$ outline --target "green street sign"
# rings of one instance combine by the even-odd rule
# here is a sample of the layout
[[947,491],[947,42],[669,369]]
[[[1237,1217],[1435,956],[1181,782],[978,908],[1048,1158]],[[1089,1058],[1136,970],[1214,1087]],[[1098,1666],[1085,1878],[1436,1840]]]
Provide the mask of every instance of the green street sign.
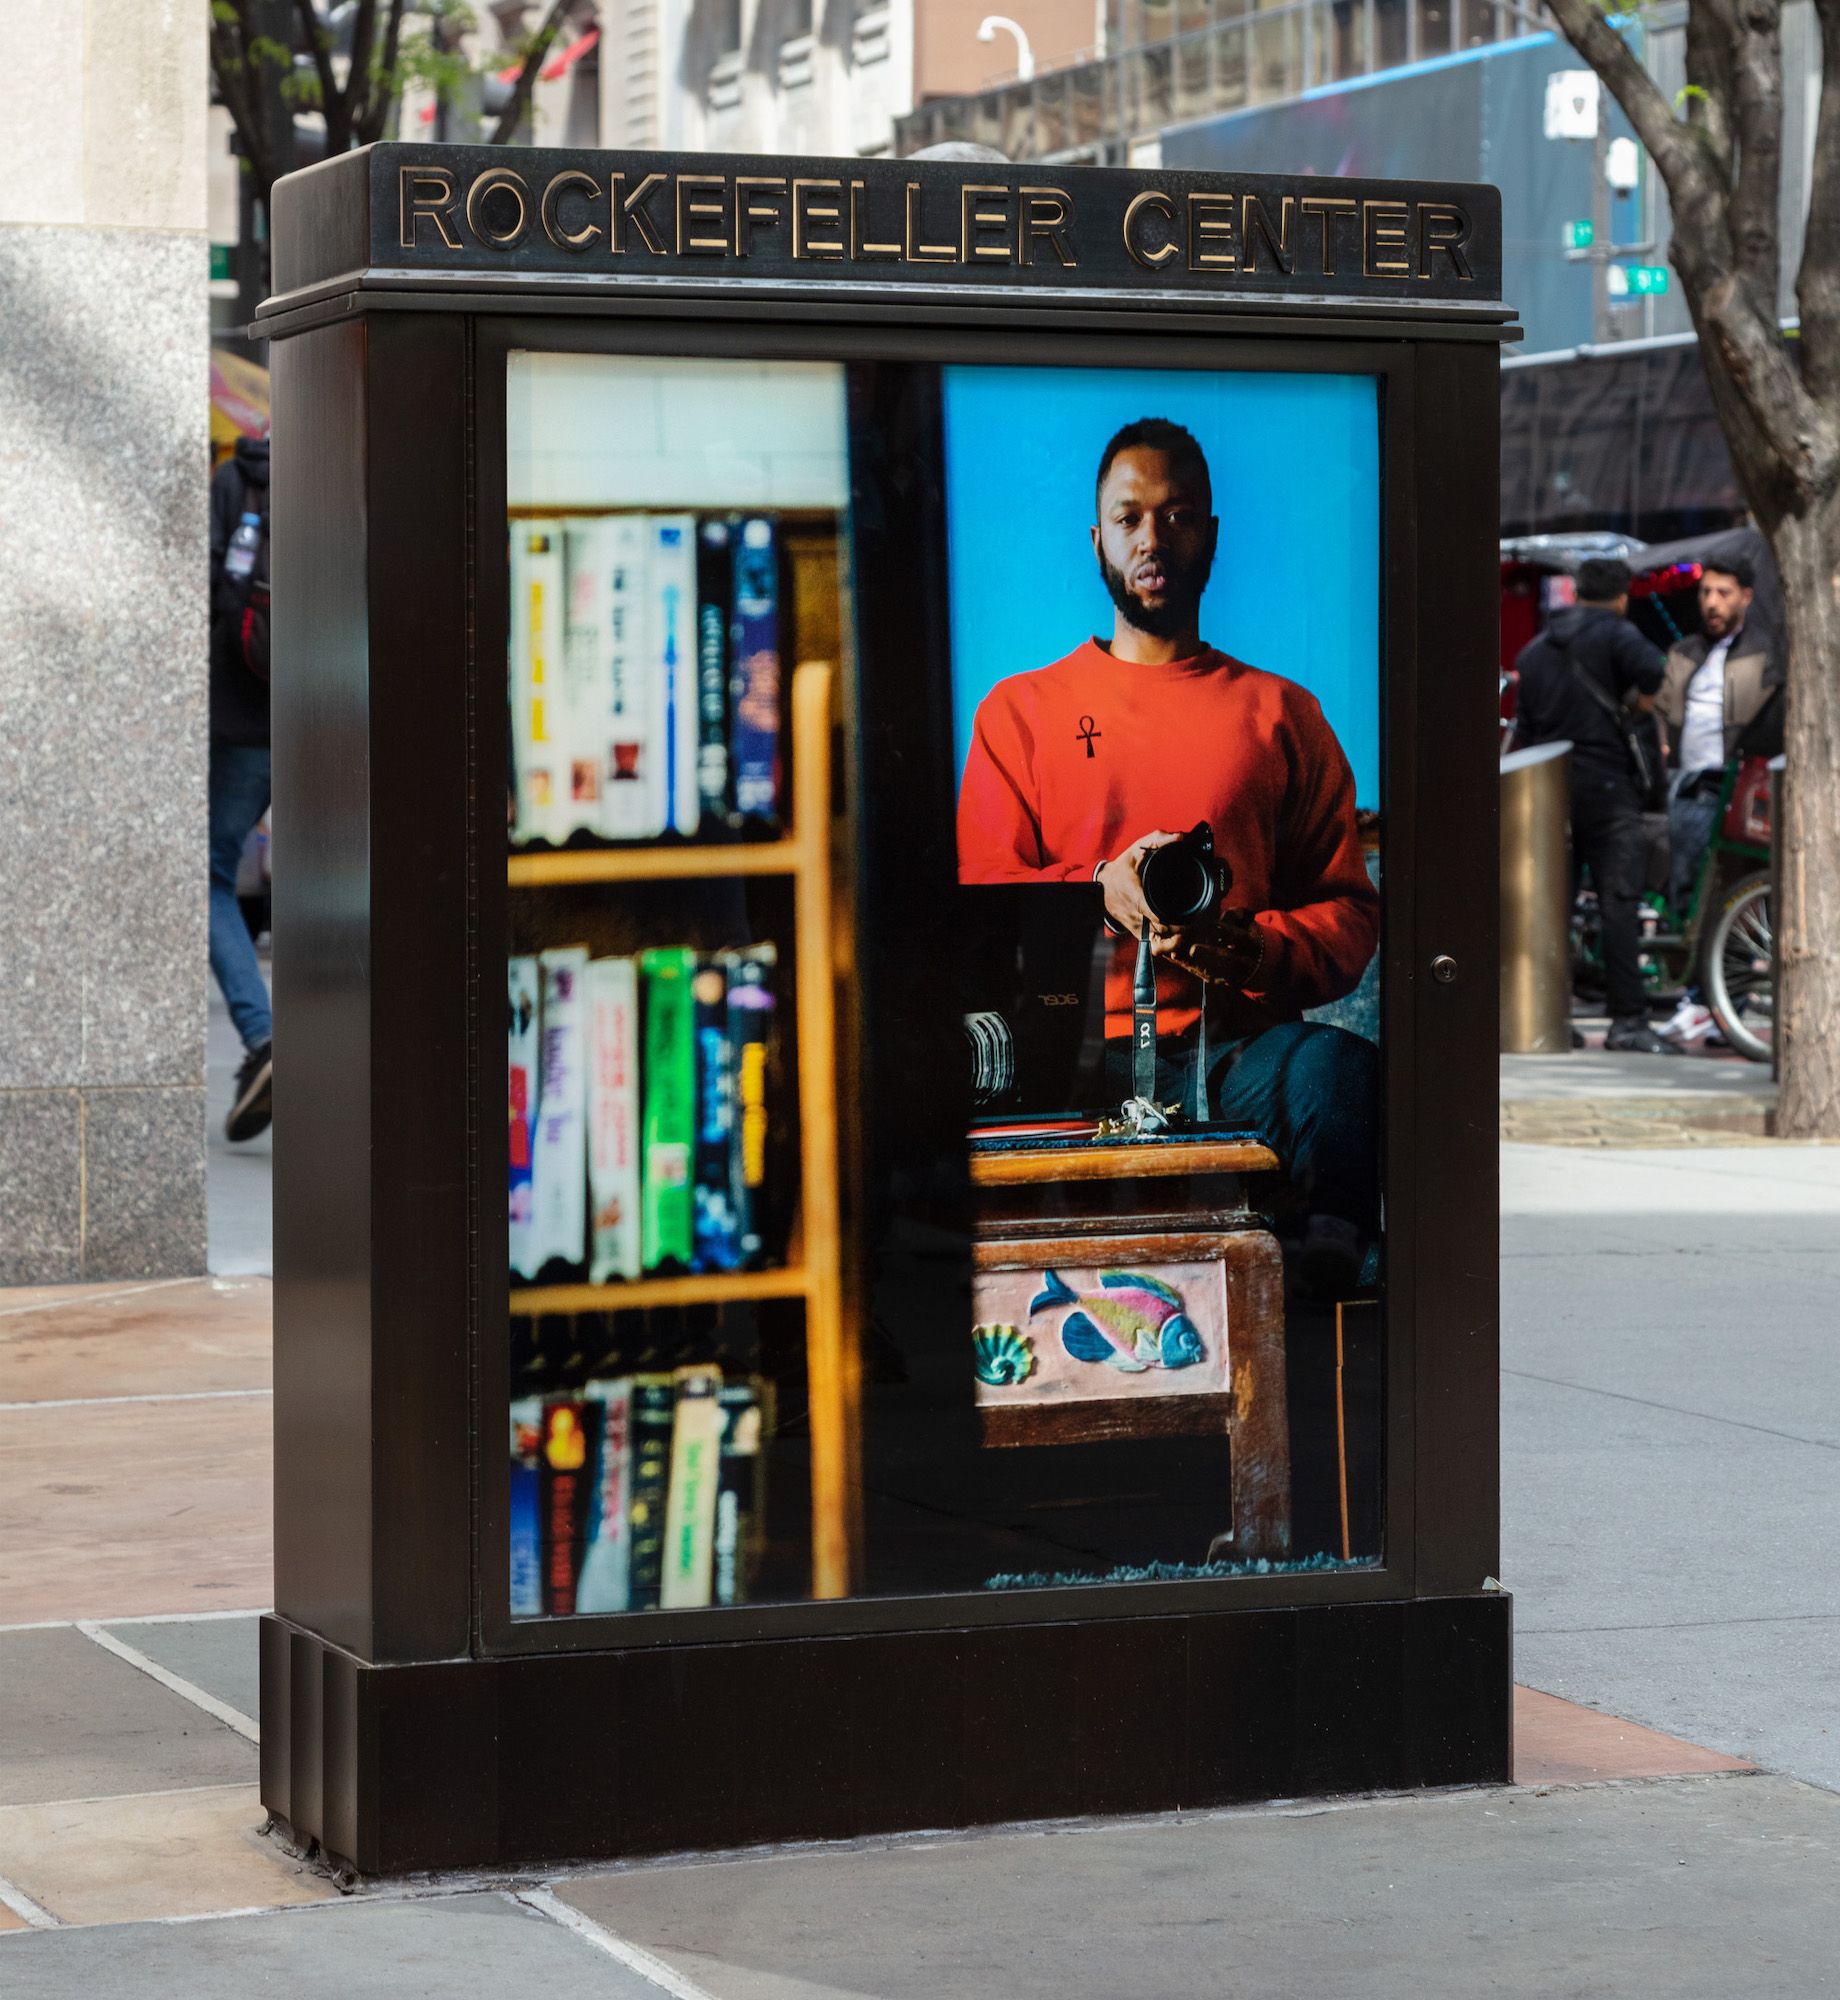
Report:
[[1562,246],[1569,251],[1584,251],[1592,247],[1594,240],[1594,225],[1590,218],[1570,220],[1562,227]]
[[229,280],[234,276],[232,265],[233,245],[212,243],[210,247],[210,277],[211,281]]
[[1665,294],[1669,287],[1669,270],[1664,266],[1631,265],[1627,269],[1628,287],[1631,296],[1660,296]]

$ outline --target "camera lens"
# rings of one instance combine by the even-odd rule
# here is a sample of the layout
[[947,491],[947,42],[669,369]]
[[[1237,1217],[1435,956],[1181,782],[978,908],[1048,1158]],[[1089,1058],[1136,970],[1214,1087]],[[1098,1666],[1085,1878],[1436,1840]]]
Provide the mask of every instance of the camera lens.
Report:
[[1191,838],[1185,837],[1153,850],[1144,857],[1139,871],[1144,902],[1158,922],[1171,925],[1189,923],[1212,908],[1217,895],[1217,874],[1210,857]]

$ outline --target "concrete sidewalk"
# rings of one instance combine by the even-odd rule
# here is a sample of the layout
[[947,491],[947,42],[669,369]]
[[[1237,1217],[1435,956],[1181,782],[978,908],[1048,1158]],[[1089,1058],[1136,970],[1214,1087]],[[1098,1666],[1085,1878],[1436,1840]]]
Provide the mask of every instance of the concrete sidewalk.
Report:
[[[1060,2000],[1238,1995],[1809,1995],[1840,1984],[1828,1910],[1840,1844],[1840,1767],[1831,1742],[1840,1616],[1830,1552],[1840,1534],[1840,1393],[1826,1343],[1840,1250],[1840,1150],[1775,1146],[1642,1152],[1511,1146],[1504,1150],[1504,1577],[1515,1591],[1522,1680],[1515,1789],[958,1835],[557,1873],[545,1881],[384,1883],[348,1897],[263,1837],[255,1781],[254,1613],[268,1600],[266,1284],[255,1279],[0,1297],[0,1789],[0,1993],[196,2000],[273,1990],[393,2000],[543,1988],[648,2000],[949,2000],[1052,1993]],[[566,1746],[532,1784],[569,1782]]]

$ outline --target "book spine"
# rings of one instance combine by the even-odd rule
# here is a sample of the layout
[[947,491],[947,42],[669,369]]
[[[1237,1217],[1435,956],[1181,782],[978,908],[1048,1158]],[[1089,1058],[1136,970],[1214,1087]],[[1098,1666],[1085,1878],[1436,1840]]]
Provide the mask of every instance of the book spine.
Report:
[[695,676],[695,517],[690,515],[659,515],[651,518],[650,570],[649,587],[653,625],[652,656],[660,697],[667,776],[666,828],[689,836],[698,830],[700,807],[696,759],[697,734]]
[[590,1412],[599,1411],[600,1452],[590,1532],[576,1593],[576,1609],[581,1613],[621,1612],[627,1608],[630,1583],[630,1514],[632,1483],[632,1383],[629,1377],[589,1383],[585,1392]]
[[755,1268],[764,1258],[770,1111],[767,1088],[775,1006],[771,977],[776,955],[769,944],[731,955],[727,994],[728,1027],[734,1107],[730,1133],[729,1172],[738,1267]]
[[700,811],[705,820],[720,825],[729,817],[729,747],[728,743],[729,649],[732,585],[731,527],[725,519],[704,519],[698,529],[697,674],[698,714],[697,774]]
[[508,1157],[509,1168],[508,1249],[510,1270],[516,1277],[535,1278],[539,1262],[535,1255],[534,1192],[534,1143],[539,1094],[539,967],[535,957],[511,957],[508,962]]
[[661,1609],[706,1607],[711,1601],[714,1541],[722,1418],[719,1396],[722,1380],[719,1368],[687,1367],[676,1372],[674,1416],[660,1598]]
[[629,1576],[628,1608],[636,1611],[658,1607],[662,1582],[676,1384],[670,1375],[644,1375],[633,1379]]
[[598,1439],[589,1424],[590,1410],[581,1399],[555,1398],[543,1403],[541,1514],[542,1603],[547,1616],[573,1615],[592,1502]]
[[740,1237],[734,1201],[732,1162],[734,1117],[733,1056],[728,1028],[728,969],[734,954],[717,954],[699,961],[693,980],[696,1087],[693,1220],[694,1264],[698,1271],[731,1271],[740,1266]]
[[641,1269],[639,1177],[638,994],[636,965],[630,957],[592,960],[587,969],[588,1048],[588,1140],[591,1211],[590,1282],[597,1284],[638,1277]]
[[512,739],[516,773],[514,838],[520,842],[552,838],[565,786],[557,733],[557,684],[563,635],[562,578],[559,529],[553,521],[521,521],[513,524],[511,539],[512,618],[510,671]]
[[718,1605],[745,1603],[751,1588],[762,1499],[764,1409],[761,1383],[750,1379],[723,1384],[719,1398],[722,1416],[713,1556],[713,1602]]
[[510,1616],[517,1618],[540,1616],[543,1612],[541,1502],[541,1457],[543,1406],[541,1397],[515,1398],[510,1405],[509,1561]]
[[658,687],[649,652],[649,516],[637,514],[611,517],[604,524],[602,555],[607,581],[609,715],[608,746],[600,830],[609,839],[651,839],[664,832],[667,814],[667,773],[657,701]]
[[605,525],[597,519],[565,522],[561,537],[565,618],[557,692],[559,713],[556,731],[566,783],[557,813],[555,838],[565,840],[578,831],[597,832],[602,821],[602,782],[607,760],[608,679],[607,578],[602,552]]
[[586,1254],[586,1099],[584,987],[588,956],[584,947],[568,947],[542,952],[541,1070],[534,1165],[533,1254],[537,1270],[556,1259],[574,1268],[582,1265]]
[[693,1250],[692,1154],[694,1135],[693,951],[682,948],[653,948],[643,954],[645,1034],[642,1082],[643,1142],[641,1165],[642,1259],[645,1269],[689,1268]]
[[777,532],[772,518],[755,515],[739,524],[734,561],[730,754],[734,810],[738,818],[776,821],[780,814],[780,701],[781,679],[780,589]]

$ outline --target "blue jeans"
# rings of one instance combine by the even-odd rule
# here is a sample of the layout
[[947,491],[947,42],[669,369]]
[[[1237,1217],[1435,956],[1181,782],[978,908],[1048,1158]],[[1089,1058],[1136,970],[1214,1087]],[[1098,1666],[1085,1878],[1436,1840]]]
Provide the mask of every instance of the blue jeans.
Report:
[[[1325,1023],[1283,1023],[1247,1039],[1210,1049],[1208,1098],[1214,1121],[1229,1128],[1257,1131],[1273,1149],[1311,1207],[1350,1222],[1371,1237],[1379,1231],[1379,1050],[1365,1038]],[[1192,1042],[1176,1043],[1159,1053],[1158,1086],[1161,1100],[1189,1103],[1195,1050]],[[1129,1045],[1122,1040],[1107,1050],[1110,1079],[1129,1091]]]
[[268,747],[234,745],[212,741],[209,754],[208,805],[210,882],[208,934],[210,963],[244,1047],[253,1050],[272,1039],[271,1008],[252,939],[237,900],[236,877],[245,841],[271,802],[271,752]]
[[1676,915],[1684,917],[1707,848],[1720,818],[1720,805],[1723,771],[1706,780],[1696,773],[1686,775],[1693,782],[1690,792],[1686,781],[1676,787],[1668,805],[1670,845],[1670,900]]

